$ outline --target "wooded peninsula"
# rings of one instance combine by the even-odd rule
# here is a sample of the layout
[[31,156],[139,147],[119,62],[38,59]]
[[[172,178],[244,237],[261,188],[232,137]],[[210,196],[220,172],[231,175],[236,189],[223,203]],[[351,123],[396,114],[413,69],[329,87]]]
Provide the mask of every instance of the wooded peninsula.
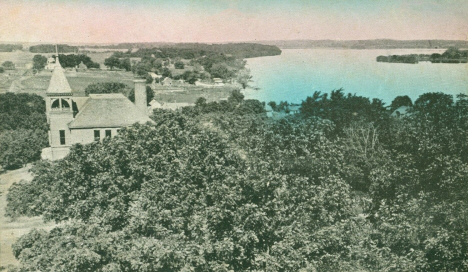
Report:
[[376,58],[377,62],[403,63],[415,64],[421,61],[429,61],[432,63],[468,63],[468,50],[460,50],[454,47],[451,47],[441,54],[437,53],[429,54],[415,54],[401,55],[379,56]]

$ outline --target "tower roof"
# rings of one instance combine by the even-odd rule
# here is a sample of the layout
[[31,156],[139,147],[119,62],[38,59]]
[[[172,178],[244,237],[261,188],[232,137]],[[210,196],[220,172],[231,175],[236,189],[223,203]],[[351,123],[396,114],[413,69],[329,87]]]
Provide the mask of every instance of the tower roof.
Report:
[[64,69],[61,66],[58,59],[58,53],[57,55],[56,64],[50,81],[49,86],[46,92],[46,94],[51,95],[72,95],[72,91],[64,73]]

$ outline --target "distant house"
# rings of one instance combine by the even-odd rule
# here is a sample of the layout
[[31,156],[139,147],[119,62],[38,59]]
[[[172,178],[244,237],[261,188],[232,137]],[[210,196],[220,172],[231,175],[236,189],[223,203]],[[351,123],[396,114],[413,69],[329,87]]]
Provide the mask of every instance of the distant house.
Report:
[[267,117],[273,117],[273,110],[271,106],[267,104],[266,106],[265,104],[265,109]]
[[47,63],[45,67],[46,70],[54,70],[54,69],[56,66],[56,62],[55,58],[51,57],[47,59]]
[[213,78],[214,85],[221,86],[225,85],[224,84],[223,80],[220,78]]
[[172,86],[173,82],[173,80],[171,78],[167,77],[162,81],[162,85],[165,86]]
[[133,66],[140,62],[141,62],[142,58],[136,57],[131,57],[129,58],[131,65],[132,66]]
[[163,84],[161,82],[162,75],[157,75],[157,74],[153,72],[149,72],[148,74],[152,79],[151,85],[152,89],[155,89],[156,88],[156,84],[157,85]]
[[88,68],[82,61],[77,67],[77,69],[82,70],[87,70]]
[[159,75],[153,72],[149,72],[148,74],[152,77],[153,80],[158,79],[160,79],[164,76],[160,75]]
[[290,105],[289,108],[290,114],[293,114],[300,113],[300,110],[301,106],[299,105]]

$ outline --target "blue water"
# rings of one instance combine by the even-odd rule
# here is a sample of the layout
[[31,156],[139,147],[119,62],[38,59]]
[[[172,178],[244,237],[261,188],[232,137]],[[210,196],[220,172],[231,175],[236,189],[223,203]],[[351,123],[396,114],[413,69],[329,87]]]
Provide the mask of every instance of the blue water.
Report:
[[375,62],[378,55],[409,54],[415,53],[421,54],[441,53],[445,50],[344,50],[322,49],[290,49],[283,51],[280,56],[253,58],[247,60],[247,66],[251,71],[253,78],[252,86],[260,89],[249,89],[245,91],[246,98],[264,101],[278,101],[300,102],[317,91],[328,93],[335,89],[343,88],[346,93],[351,93],[366,97],[382,99],[386,104],[390,104],[395,97],[401,95],[408,95],[413,101],[425,92],[442,92],[455,95],[461,93],[468,94],[468,64],[433,64],[429,62],[421,62],[417,64],[382,63]]

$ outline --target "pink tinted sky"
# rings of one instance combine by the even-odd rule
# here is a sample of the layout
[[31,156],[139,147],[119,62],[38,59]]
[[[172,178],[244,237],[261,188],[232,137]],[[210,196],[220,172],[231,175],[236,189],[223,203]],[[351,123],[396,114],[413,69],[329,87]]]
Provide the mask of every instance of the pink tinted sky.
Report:
[[148,0],[121,1],[99,0],[54,0],[50,1],[30,0],[0,0],[0,41],[29,42],[113,43],[120,42],[211,42],[304,39],[336,39],[340,40],[389,38],[390,39],[453,39],[468,40],[468,0],[462,0],[394,0],[390,1],[370,0],[343,1],[339,0],[328,1],[322,0],[311,1],[301,0],[282,1],[276,0],[260,0],[256,1],[238,0],[221,0],[217,1],[197,0],[152,1]]

